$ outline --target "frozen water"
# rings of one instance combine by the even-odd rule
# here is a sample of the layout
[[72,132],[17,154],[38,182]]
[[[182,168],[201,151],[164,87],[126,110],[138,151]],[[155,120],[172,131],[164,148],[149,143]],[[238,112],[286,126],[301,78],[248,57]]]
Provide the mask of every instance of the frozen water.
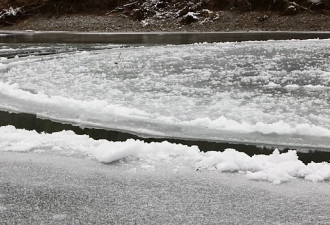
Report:
[[18,43],[20,44],[14,43],[16,44],[7,44],[9,45],[0,44],[0,58],[4,59],[8,58],[19,57],[23,57],[37,55],[46,55],[59,53],[70,52],[74,52],[84,50],[96,50],[101,48],[103,49],[107,49],[115,47],[118,47],[118,45],[106,45],[92,44],[94,45],[86,44],[74,44],[70,45],[62,44],[51,44],[53,45],[45,44],[30,44]]
[[[55,55],[43,56],[37,54],[55,53],[50,49],[44,49],[0,47],[0,89],[0,108],[4,110],[35,113],[39,116],[86,126],[100,126],[111,129],[121,129],[153,135],[319,147],[330,149],[329,97],[330,77],[329,40],[311,40],[210,44],[201,44],[182,46],[157,46],[141,48],[122,48],[80,52],[61,46]],[[71,130],[49,134],[17,129],[12,126],[2,126],[0,130],[0,200],[0,213],[4,222],[29,221],[33,223],[64,223],[68,221],[110,221],[116,223],[144,223],[148,220],[162,224],[166,223],[227,224],[328,224],[330,166],[329,162],[304,164],[298,159],[296,151],[249,156],[233,149],[227,149],[223,152],[201,152],[198,147],[167,143],[147,143],[135,140],[116,142],[104,140],[94,140],[85,135],[76,135]],[[95,160],[110,165],[93,164]],[[262,181],[268,182],[248,182],[247,179]],[[39,53],[28,56],[30,51]]]
[[31,224],[158,224],[237,224],[252,225],[275,224],[329,224],[330,220],[329,210],[330,206],[329,198],[330,194],[329,182],[314,183],[300,179],[278,185],[267,182],[251,182],[242,174],[225,173],[202,171],[198,172],[184,168],[174,171],[169,167],[156,168],[153,172],[148,171],[133,163],[113,163],[109,165],[104,165],[88,160],[60,156],[6,152],[0,152],[0,193],[4,194],[0,198],[1,204],[7,208],[1,215],[2,224],[15,224],[27,221]]
[[58,120],[73,122],[83,125],[96,126],[112,129],[120,129],[152,135],[276,144],[292,146],[311,146],[329,149],[330,143],[330,53],[330,40],[316,40],[298,41],[281,41],[202,44],[175,46],[156,46],[106,49],[102,50],[65,53],[48,56],[36,56],[9,59],[3,58],[0,62],[0,105],[1,109],[35,113],[40,116]]

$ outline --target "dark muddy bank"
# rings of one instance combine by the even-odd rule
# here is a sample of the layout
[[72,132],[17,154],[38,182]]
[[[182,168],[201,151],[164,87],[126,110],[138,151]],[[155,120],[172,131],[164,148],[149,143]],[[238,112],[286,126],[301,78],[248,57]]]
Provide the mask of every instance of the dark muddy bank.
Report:
[[195,31],[202,32],[221,31],[278,30],[287,31],[291,30],[302,31],[330,31],[329,19],[330,13],[330,0],[319,0],[315,1],[305,0],[224,0],[220,1],[212,0],[194,0],[190,1],[170,0],[86,0],[79,1],[75,0],[71,1],[59,0],[21,0],[17,1],[3,0],[0,4],[0,30],[34,30],[83,31],[119,32],[140,31],[146,32],[155,31]]

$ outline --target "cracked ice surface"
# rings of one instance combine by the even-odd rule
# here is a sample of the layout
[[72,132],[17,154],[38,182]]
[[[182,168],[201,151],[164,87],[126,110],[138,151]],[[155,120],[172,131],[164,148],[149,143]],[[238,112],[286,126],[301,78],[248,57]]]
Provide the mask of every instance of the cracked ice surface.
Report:
[[0,62],[0,105],[2,109],[34,113],[44,117],[86,125],[126,130],[154,135],[261,143],[330,148],[330,40],[318,40],[296,41],[283,41],[201,44],[174,46],[160,46],[119,48],[58,54],[50,56],[37,56],[9,59],[3,58]]

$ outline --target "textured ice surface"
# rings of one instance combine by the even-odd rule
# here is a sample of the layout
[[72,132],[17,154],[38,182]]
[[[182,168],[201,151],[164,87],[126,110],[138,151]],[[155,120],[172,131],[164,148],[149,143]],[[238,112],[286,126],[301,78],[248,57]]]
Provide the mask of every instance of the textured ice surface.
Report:
[[101,48],[103,49],[107,49],[115,47],[117,47],[120,45],[106,45],[92,44],[94,45],[88,44],[74,44],[70,45],[62,44],[32,44],[17,43],[13,44],[0,44],[0,58],[6,59],[4,58],[23,57],[37,55],[46,55],[59,53],[70,52],[74,52],[84,50],[96,50]]
[[241,224],[248,225],[281,224],[300,225],[329,224],[330,220],[329,210],[330,206],[330,183],[326,182],[315,183],[299,179],[279,185],[274,185],[268,182],[251,182],[243,175],[204,171],[197,172],[189,169],[181,169],[174,172],[171,167],[156,168],[152,172],[133,163],[114,163],[107,165],[96,163],[92,161],[67,157],[7,152],[0,152],[0,201],[4,211],[0,212],[2,224],[146,224],[207,224],[211,225],[219,224],[224,225]]
[[278,41],[202,44],[175,46],[163,46],[120,48],[59,54],[50,56],[36,56],[8,59],[3,58],[0,62],[0,105],[3,109],[36,113],[40,116],[88,125],[127,130],[155,135],[236,141],[319,147],[330,148],[330,40],[308,40],[306,41]]
[[227,149],[223,152],[217,152],[213,151],[204,153],[199,150],[197,146],[189,146],[165,142],[159,143],[144,143],[146,142],[131,139],[124,142],[114,142],[103,140],[94,140],[85,135],[83,136],[74,134],[72,131],[64,131],[51,134],[40,134],[34,131],[29,131],[17,129],[12,126],[0,127],[0,151],[25,152],[43,153],[86,158],[89,157],[104,163],[114,162],[119,160],[130,164],[139,163],[141,169],[153,171],[162,165],[166,165],[166,168],[171,168],[175,171],[184,169],[201,171],[206,170],[225,172],[238,172],[246,174],[249,179],[258,180],[263,180],[278,184],[283,182],[287,182],[297,178],[301,178],[313,181],[326,181],[330,180],[330,165],[328,162],[318,163],[310,163],[306,165],[298,159],[296,151],[291,151],[281,154],[276,150],[270,155],[255,155],[251,157],[245,154],[232,149]]

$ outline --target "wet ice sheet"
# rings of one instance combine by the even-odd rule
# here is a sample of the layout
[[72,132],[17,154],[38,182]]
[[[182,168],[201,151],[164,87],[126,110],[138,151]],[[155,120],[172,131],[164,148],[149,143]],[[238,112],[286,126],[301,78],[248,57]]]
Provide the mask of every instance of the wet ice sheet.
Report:
[[1,76],[0,81],[0,104],[2,108],[34,113],[50,118],[109,128],[121,129],[157,135],[168,136],[198,138],[304,146],[330,147],[330,117],[329,113],[330,79],[330,40],[309,40],[307,41],[280,41],[204,44],[176,46],[160,46],[105,50],[94,52],[81,52],[43,57],[28,57],[24,59],[3,59],[0,63]]

